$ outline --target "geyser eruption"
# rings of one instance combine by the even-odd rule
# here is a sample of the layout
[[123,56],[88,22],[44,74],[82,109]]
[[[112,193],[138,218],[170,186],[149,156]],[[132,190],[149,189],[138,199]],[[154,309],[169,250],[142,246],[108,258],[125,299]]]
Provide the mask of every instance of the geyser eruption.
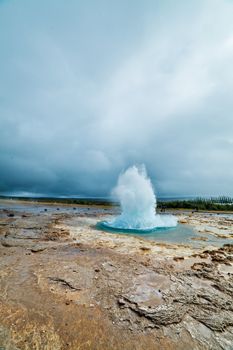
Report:
[[122,213],[111,221],[106,221],[102,223],[105,226],[116,229],[150,231],[157,228],[172,227],[177,226],[177,218],[171,215],[160,215],[156,214],[156,199],[151,182],[147,175],[146,170],[144,166],[139,167],[135,166],[132,166],[119,176],[117,185],[112,192],[113,196],[120,202]]

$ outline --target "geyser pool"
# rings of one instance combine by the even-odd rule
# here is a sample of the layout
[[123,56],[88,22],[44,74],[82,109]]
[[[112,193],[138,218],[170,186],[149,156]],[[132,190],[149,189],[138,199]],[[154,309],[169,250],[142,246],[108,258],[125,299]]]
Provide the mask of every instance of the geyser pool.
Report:
[[132,166],[119,176],[116,187],[113,189],[112,194],[120,203],[121,209],[121,214],[111,220],[99,223],[102,227],[111,228],[115,230],[151,232],[157,229],[175,227],[177,224],[177,220],[175,216],[169,215],[160,215],[156,214],[156,197],[150,180],[147,175],[145,167]]

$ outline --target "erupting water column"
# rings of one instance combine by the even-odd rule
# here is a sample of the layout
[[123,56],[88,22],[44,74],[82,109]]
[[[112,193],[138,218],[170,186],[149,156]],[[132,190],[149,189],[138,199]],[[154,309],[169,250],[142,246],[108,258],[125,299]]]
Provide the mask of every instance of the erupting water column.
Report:
[[112,220],[102,222],[102,225],[115,229],[149,231],[154,230],[158,228],[173,227],[177,226],[177,218],[171,215],[160,215],[156,214],[156,199],[151,182],[147,175],[146,170],[144,166],[139,167],[135,166],[132,166],[119,176],[117,186],[113,189],[112,194],[120,203],[122,211],[121,215],[117,216]]

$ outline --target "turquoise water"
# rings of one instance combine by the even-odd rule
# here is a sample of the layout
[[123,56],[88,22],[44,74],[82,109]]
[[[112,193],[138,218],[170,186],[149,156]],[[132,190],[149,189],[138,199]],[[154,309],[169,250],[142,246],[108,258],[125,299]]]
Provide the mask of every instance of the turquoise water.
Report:
[[[200,234],[194,230],[191,226],[180,224],[173,228],[156,228],[153,230],[137,230],[119,229],[113,228],[108,226],[106,222],[102,221],[97,223],[96,227],[97,229],[109,232],[135,236],[141,238],[161,242],[177,244],[187,244],[196,247],[203,247],[208,245],[221,246],[227,243],[233,243],[233,239],[224,239],[215,237],[215,236],[204,233],[205,234]],[[204,236],[207,240],[204,241],[200,240],[195,240]]]
[[169,231],[176,229],[176,227],[157,227],[150,229],[137,229],[119,228],[114,227],[111,225],[109,225],[107,221],[102,221],[98,223],[97,226],[98,227],[110,232],[115,232],[133,234],[137,234],[142,235],[146,234],[147,235],[156,233]]

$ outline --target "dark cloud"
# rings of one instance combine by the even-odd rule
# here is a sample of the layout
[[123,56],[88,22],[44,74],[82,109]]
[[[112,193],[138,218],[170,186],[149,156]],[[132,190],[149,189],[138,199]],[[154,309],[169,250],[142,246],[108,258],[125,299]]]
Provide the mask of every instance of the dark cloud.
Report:
[[181,1],[177,4],[171,1],[121,1],[115,2],[103,1],[46,1],[34,2],[25,1],[0,1],[0,41],[1,45],[0,70],[0,191],[13,192],[20,191],[74,195],[105,195],[109,193],[120,171],[133,164],[144,163],[159,194],[167,195],[192,194],[204,195],[233,194],[233,98],[233,72],[232,68],[233,52],[233,3],[225,0]]

